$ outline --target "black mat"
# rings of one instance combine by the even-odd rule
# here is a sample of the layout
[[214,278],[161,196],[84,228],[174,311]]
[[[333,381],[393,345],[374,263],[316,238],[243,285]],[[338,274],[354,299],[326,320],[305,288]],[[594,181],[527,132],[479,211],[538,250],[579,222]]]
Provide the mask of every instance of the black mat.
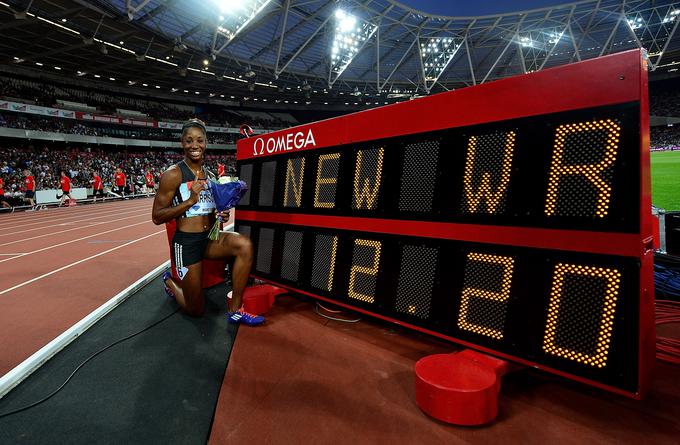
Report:
[[[41,405],[11,416],[0,418],[0,444],[204,444],[208,437],[218,396],[237,329],[227,323],[225,305],[226,285],[219,285],[206,291],[206,312],[204,317],[196,319],[177,313],[148,331],[113,347],[87,363],[59,393]],[[42,367],[0,401],[0,415],[43,398],[60,386],[77,366],[95,352],[154,323],[177,309],[176,303],[166,297],[159,277],[131,297]]]

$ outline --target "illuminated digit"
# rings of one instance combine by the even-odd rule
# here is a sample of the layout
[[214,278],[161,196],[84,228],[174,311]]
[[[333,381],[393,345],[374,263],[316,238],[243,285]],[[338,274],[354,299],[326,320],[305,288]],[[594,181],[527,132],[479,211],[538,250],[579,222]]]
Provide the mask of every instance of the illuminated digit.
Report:
[[[482,202],[486,203],[486,213],[493,214],[500,210],[499,206],[502,202],[509,183],[515,143],[515,133],[511,131],[504,133],[469,137],[468,146],[464,175],[464,190],[468,213],[480,213],[479,208]],[[500,176],[496,173],[494,180],[496,186],[492,186],[492,173],[487,171],[481,172],[481,179],[475,187],[475,177],[479,175],[480,168],[496,167],[498,157],[496,152],[498,143],[502,144],[502,163],[500,171]],[[482,161],[477,161],[478,165],[483,164],[475,170],[475,159],[481,157]],[[483,151],[482,156],[477,156],[479,151]],[[477,149],[481,144],[481,149]],[[498,140],[502,137],[503,141]]]
[[[502,339],[504,326],[507,301],[509,297],[513,273],[514,261],[512,257],[474,253],[468,253],[462,298],[458,321],[459,328],[497,339]],[[490,302],[491,304],[470,307],[471,299],[479,299]],[[484,287],[478,286],[484,283]]]
[[[287,163],[286,180],[284,196],[284,207],[300,207],[302,195],[302,187],[304,176],[305,158],[300,158],[296,159],[288,159]],[[292,191],[292,197],[294,201],[294,204],[289,205],[289,191]],[[298,167],[298,172],[299,176],[296,176],[296,173],[293,161],[297,161]]]
[[[315,248],[314,259],[312,270],[311,285],[316,288],[331,291],[332,289],[338,238],[337,236],[317,235]],[[330,250],[330,261],[326,262],[326,258],[329,257]]]
[[[380,187],[382,170],[384,149],[382,148],[375,150],[363,150],[358,152],[355,168],[354,191],[354,196],[353,209],[358,209],[363,208],[370,209],[374,209],[377,202],[376,198]],[[362,165],[365,151],[368,159],[368,168],[362,169]],[[374,176],[374,182],[371,187],[370,177],[362,178],[362,172],[367,173]],[[360,183],[363,178],[364,180],[363,184]]]
[[[559,126],[556,131],[556,136],[551,164],[548,187],[544,212],[548,216],[554,216],[556,212],[559,185],[563,178],[573,176],[581,176],[585,178],[597,188],[597,198],[595,214],[602,219],[607,215],[612,188],[610,183],[603,176],[603,171],[614,164],[617,154],[621,128],[616,122],[608,119]],[[580,135],[589,137],[599,132],[607,134],[604,143],[604,154],[599,162],[592,164],[579,164],[571,162],[565,162],[565,146],[568,138]],[[587,139],[585,143],[577,145],[576,149],[583,150],[589,148]],[[579,196],[575,199],[580,201],[586,197]],[[573,190],[576,194],[579,190]]]
[[[337,181],[337,173],[340,155],[339,153],[332,153],[334,154],[320,155],[318,161],[317,178],[316,182],[314,208],[334,208],[335,202],[334,203],[335,195],[335,189]],[[322,173],[324,162],[328,162],[330,161],[335,161],[335,176],[329,177],[322,177]],[[332,184],[332,190],[327,192],[332,194],[333,197],[333,201],[320,201],[320,192],[321,186],[325,186],[330,187]]]
[[[374,303],[375,282],[376,276],[378,272],[381,249],[381,243],[377,241],[358,239],[355,240],[353,260],[350,275],[350,282],[348,292],[350,297],[359,300],[370,303]],[[369,248],[373,250],[373,263],[370,267],[355,265],[359,260],[365,260],[364,250],[360,247]],[[368,281],[361,282],[357,277],[358,274],[369,275]],[[363,287],[362,291],[370,291],[371,294],[363,293],[356,290],[359,286]],[[365,264],[368,261],[360,261]]]
[[[619,270],[560,263],[555,266],[543,346],[544,352],[598,368],[602,368],[606,366],[621,278]],[[575,278],[582,277],[592,278],[604,285],[604,299],[602,299],[602,291],[591,284],[589,290],[582,282],[572,286],[574,295],[569,302],[565,303],[565,298],[570,298],[565,293],[565,277]],[[579,315],[572,318],[563,317],[560,321],[560,313],[567,306]],[[588,328],[595,334],[588,340]],[[591,302],[594,297],[602,300],[595,303]]]

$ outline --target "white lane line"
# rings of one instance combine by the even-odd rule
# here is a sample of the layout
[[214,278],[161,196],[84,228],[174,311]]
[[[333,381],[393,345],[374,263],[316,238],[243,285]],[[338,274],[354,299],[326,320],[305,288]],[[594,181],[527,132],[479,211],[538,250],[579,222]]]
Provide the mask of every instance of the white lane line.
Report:
[[162,230],[131,241],[91,256],[67,265],[46,273],[4,290],[0,291],[0,295],[2,295],[29,284],[59,272],[95,258],[106,254],[127,246],[138,242],[155,235],[166,232],[166,230]]
[[158,276],[169,266],[170,262],[166,261],[119,293],[50,342],[0,378],[0,399],[33,373],[41,366],[91,327],[102,318],[131,296]]
[[22,222],[14,224],[5,231],[0,236],[10,236],[18,232],[13,229],[19,227],[24,228],[32,226],[41,225],[43,226],[39,228],[32,228],[29,230],[36,230],[53,227],[56,225],[74,222],[79,222],[85,219],[100,219],[107,216],[120,214],[121,213],[142,212],[147,209],[129,209],[113,210],[105,212],[101,212],[90,214],[84,214],[76,216],[58,218],[47,220],[32,220],[32,223]]
[[22,226],[28,226],[48,223],[54,221],[65,221],[71,219],[80,219],[84,216],[96,216],[114,213],[124,210],[135,210],[148,209],[150,212],[151,206],[147,205],[123,206],[110,207],[103,209],[91,210],[93,209],[83,209],[80,211],[73,211],[69,214],[61,213],[52,213],[48,215],[44,211],[34,212],[29,212],[27,217],[15,218],[0,224],[0,229],[11,228],[19,224]]
[[[9,245],[14,244],[20,243],[31,240],[36,239],[53,236],[59,234],[73,231],[80,230],[99,225],[119,222],[120,221],[133,218],[138,218],[146,214],[139,214],[113,220],[99,222],[91,224],[63,230],[44,234],[35,236],[0,244],[0,247]],[[150,221],[150,217],[149,219],[146,221]]]
[[[15,254],[14,253],[15,257],[0,260],[0,263],[13,260],[19,258],[29,255],[41,252],[58,247],[75,242],[102,235],[116,231],[136,226],[143,224],[148,224],[148,221],[143,221],[141,222],[132,224],[120,227],[106,231],[68,241],[55,245],[51,245],[47,247],[24,253],[20,254]],[[0,254],[1,255],[10,255],[8,254]]]
[[[147,213],[145,210],[139,209],[124,212],[118,211],[111,212],[104,215],[96,215],[84,217],[78,217],[75,221],[61,220],[52,224],[40,227],[35,227],[23,230],[11,230],[6,233],[0,235],[2,237],[13,236],[17,234],[34,231],[51,229],[57,226],[73,225],[82,223],[85,218],[86,222],[103,219],[108,217],[135,213],[142,214]],[[20,227],[25,227],[32,224],[24,224]],[[40,224],[44,224],[44,222],[39,222]]]
[[22,255],[26,255],[26,253],[0,253],[0,256],[13,256]]

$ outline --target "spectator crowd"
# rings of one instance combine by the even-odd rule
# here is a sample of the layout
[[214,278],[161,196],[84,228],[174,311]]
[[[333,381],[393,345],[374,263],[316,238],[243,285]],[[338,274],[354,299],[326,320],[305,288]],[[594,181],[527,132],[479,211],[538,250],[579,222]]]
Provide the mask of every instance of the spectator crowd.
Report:
[[47,107],[67,108],[59,104],[59,100],[82,104],[96,109],[96,114],[117,115],[120,109],[135,111],[134,117],[163,121],[184,121],[195,116],[212,126],[231,127],[239,127],[243,122],[254,128],[274,129],[285,128],[291,125],[291,122],[282,119],[273,114],[261,112],[253,114],[243,115],[239,110],[216,104],[209,104],[199,107],[189,103],[173,103],[136,96],[130,94],[110,93],[97,89],[91,89],[69,85],[55,85],[33,80],[0,76],[0,98]]
[[[43,146],[39,147],[26,147],[20,146],[0,149],[0,177],[4,180],[5,195],[12,196],[24,193],[24,171],[29,171],[35,180],[36,190],[59,188],[60,172],[64,171],[70,179],[73,187],[90,187],[94,171],[98,171],[106,188],[112,188],[116,168],[121,168],[127,177],[130,189],[144,184],[146,172],[151,172],[155,183],[158,183],[161,173],[171,165],[181,161],[183,155],[177,150],[138,151],[132,150],[106,150],[99,148],[63,148]],[[206,156],[206,167],[217,174],[218,163],[225,166],[225,175],[235,174],[236,168],[235,153],[220,151],[207,151]]]

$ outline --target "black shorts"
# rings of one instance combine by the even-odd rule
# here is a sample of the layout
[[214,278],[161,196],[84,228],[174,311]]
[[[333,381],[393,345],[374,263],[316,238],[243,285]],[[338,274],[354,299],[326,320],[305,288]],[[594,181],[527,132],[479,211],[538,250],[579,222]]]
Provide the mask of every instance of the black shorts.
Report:
[[33,191],[28,191],[28,189],[25,193],[25,198],[28,199],[33,199],[35,195],[35,192]]
[[100,190],[94,190],[93,193],[93,197],[101,196],[102,198],[104,195],[104,190],[102,189],[98,189]]
[[200,262],[203,258],[204,253],[209,240],[209,231],[194,233],[176,231],[171,246],[171,256],[178,276],[182,279],[187,271],[186,267]]

